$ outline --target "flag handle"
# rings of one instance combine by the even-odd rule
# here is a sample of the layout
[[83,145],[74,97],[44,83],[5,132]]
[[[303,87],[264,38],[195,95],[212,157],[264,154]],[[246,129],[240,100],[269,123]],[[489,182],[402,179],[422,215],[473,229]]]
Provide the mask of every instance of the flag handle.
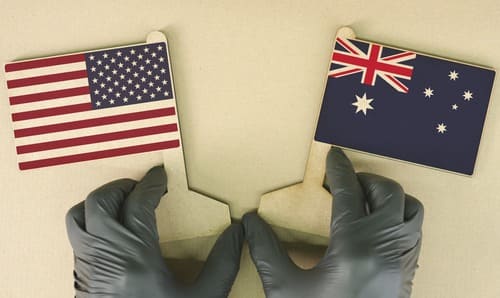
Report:
[[326,163],[326,157],[331,145],[324,143],[318,142],[313,140],[310,147],[310,151],[307,162],[303,183],[320,187],[322,187],[325,175]]

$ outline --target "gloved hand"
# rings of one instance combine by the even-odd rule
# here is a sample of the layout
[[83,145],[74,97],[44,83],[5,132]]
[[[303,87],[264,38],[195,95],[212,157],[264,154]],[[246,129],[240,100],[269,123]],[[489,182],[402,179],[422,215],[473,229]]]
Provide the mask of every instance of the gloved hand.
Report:
[[85,201],[73,207],[67,214],[66,221],[69,238],[75,254],[74,287],[78,298],[116,297],[125,298],[198,298],[203,297],[218,298],[227,297],[239,268],[241,248],[244,239],[242,225],[233,225],[227,228],[219,238],[212,250],[202,271],[193,285],[187,286],[178,283],[165,264],[161,254],[154,212],[161,198],[167,191],[167,178],[163,167],[155,167],[150,170],[140,182],[127,179],[118,180],[107,184],[92,192]]
[[315,268],[308,270],[300,269],[293,263],[269,226],[255,212],[244,216],[243,223],[252,258],[257,268],[268,298],[405,298],[410,297],[412,284],[421,244],[421,227],[423,219],[423,206],[414,198],[405,194],[401,186],[394,181],[377,175],[362,173],[356,174],[349,160],[339,148],[331,148],[327,158],[327,182],[334,198],[329,246],[323,258]]

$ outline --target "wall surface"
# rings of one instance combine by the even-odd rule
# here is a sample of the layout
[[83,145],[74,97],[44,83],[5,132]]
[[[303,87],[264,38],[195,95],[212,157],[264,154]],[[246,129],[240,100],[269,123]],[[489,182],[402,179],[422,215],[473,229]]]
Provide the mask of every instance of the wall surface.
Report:
[[[172,1],[54,1],[0,0],[0,62],[144,41],[148,31],[163,30],[169,39],[190,186],[230,204],[233,218],[240,218],[245,212],[258,206],[260,194],[301,180],[324,88],[325,76],[335,32],[341,26],[350,25],[360,37],[499,68],[500,60],[496,50],[500,48],[500,3],[496,0],[463,1],[346,1],[335,0],[321,1],[234,0],[212,1],[195,0]],[[470,178],[348,151],[356,167],[390,177],[399,181],[407,191],[420,199],[426,207],[423,248],[413,296],[417,298],[500,298],[500,242],[498,189],[500,157],[500,95],[497,84],[492,97],[474,176]],[[124,176],[138,178],[146,170],[146,166],[161,162],[161,154],[153,153],[127,158],[117,158],[24,172],[17,169],[6,89],[4,83],[0,89],[0,175],[2,195],[0,202],[0,298],[47,298],[72,297],[72,254],[65,232],[64,215],[68,208],[81,200],[94,188],[112,179]],[[263,297],[258,278],[246,252],[242,268],[231,297]]]

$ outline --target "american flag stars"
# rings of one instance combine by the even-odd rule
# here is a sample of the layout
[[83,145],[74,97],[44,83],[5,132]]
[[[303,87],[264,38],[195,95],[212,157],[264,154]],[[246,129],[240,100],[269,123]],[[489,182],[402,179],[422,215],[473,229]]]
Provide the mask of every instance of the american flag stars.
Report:
[[172,87],[168,80],[169,74],[168,63],[166,56],[165,48],[162,43],[135,46],[118,50],[109,50],[97,52],[93,52],[87,55],[87,63],[88,67],[92,101],[93,107],[98,109],[134,104],[141,102],[153,101],[172,98]]

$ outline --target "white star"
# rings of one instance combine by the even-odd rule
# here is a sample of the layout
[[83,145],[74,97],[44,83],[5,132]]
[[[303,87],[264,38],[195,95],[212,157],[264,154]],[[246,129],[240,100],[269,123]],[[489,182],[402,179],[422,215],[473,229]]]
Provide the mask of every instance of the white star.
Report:
[[164,85],[166,85],[168,82],[165,80],[163,80],[162,83]]
[[157,54],[154,52],[150,55],[153,57],[156,57]]
[[107,52],[106,54],[105,52],[103,55],[103,58],[107,58],[108,56]]
[[167,71],[163,68],[159,71],[161,71],[161,73],[165,73]]
[[153,78],[155,78],[155,80],[159,80],[161,78],[157,75]]
[[105,88],[106,85],[103,83],[101,83],[100,86],[101,88]]
[[138,85],[137,83],[135,86],[136,89],[139,89],[140,87],[139,83]]
[[149,48],[147,47],[145,47],[144,49],[144,53],[145,51],[146,53],[149,52]]
[[128,84],[132,84],[133,81],[130,79],[128,79],[127,82]]
[[92,67],[91,70],[93,72],[97,71],[96,70],[96,67]]
[[154,86],[153,82],[149,82],[148,84],[151,88],[152,87]]
[[454,81],[457,80],[459,77],[459,73],[454,70],[452,71],[450,71],[448,76],[451,78],[449,79]]
[[112,93],[113,92],[113,88],[108,88],[108,93]]
[[121,74],[120,76],[120,80],[121,78],[123,80],[125,77],[125,75]]
[[355,95],[357,100],[356,102],[352,103],[352,105],[357,107],[356,112],[357,114],[360,110],[361,111],[364,113],[365,116],[367,114],[367,110],[369,109],[373,110],[374,108],[369,104],[375,99],[368,99],[366,95],[366,93],[363,93],[365,94],[361,97],[360,97],[357,95]]
[[127,89],[127,87],[126,86],[122,86],[121,89],[122,91],[126,91]]
[[118,86],[119,84],[118,80],[117,82],[116,80],[114,83],[115,86]]
[[119,62],[121,63],[118,64],[119,68],[123,68],[123,63]]
[[164,96],[169,96],[169,92],[165,91],[164,94]]
[[141,71],[145,69],[145,67],[141,65],[140,67],[139,67]]
[[107,81],[111,81],[111,77],[109,76],[107,77],[106,78]]
[[142,59],[143,57],[142,53],[141,55],[140,53],[138,56],[138,59]]
[[147,59],[146,60],[146,64],[150,64],[151,60]]
[[434,95],[434,90],[429,87],[430,88],[425,88],[424,92],[422,93],[424,93],[426,98],[428,97],[429,98]]
[[113,99],[109,100],[110,105],[111,104],[114,104],[116,102],[114,101],[116,100]]
[[447,127],[444,123],[440,123],[436,128],[438,132],[439,133],[443,134],[447,131],[446,127]]
[[147,94],[147,91],[149,91],[145,88],[141,91],[145,94]]
[[132,61],[132,65],[135,66],[137,65],[137,61]]
[[95,78],[91,81],[94,83],[97,83],[98,81],[99,80]]
[[132,95],[130,96],[134,95],[134,91],[129,91],[129,95]]
[[103,71],[99,72],[99,76],[101,77],[105,74],[102,72]]
[[101,65],[102,63],[101,59],[100,61],[99,59],[97,62],[98,65]]
[[156,65],[155,63],[153,66],[154,69],[157,69],[158,67],[157,63]]
[[101,96],[104,101],[107,97],[107,95],[105,94]]
[[96,105],[97,107],[101,106],[101,102],[100,101],[96,101]]
[[109,65],[105,65],[105,69],[108,70],[109,70],[110,66]]
[[115,69],[111,72],[115,75],[117,74],[117,70]]
[[133,55],[135,54],[135,50],[133,49],[129,52]]
[[155,98],[156,95],[153,93],[149,96],[152,98]]
[[138,77],[139,74],[136,72],[132,75],[135,77]]
[[117,98],[121,96],[122,95],[118,92],[115,94]]
[[126,72],[129,73],[131,72],[131,69],[130,68],[126,68]]
[[118,50],[117,55],[119,58],[122,54],[122,52],[120,51],[119,52]]
[[145,82],[146,80],[145,76],[144,78],[143,76],[141,79],[142,82]]
[[127,103],[128,102],[128,98],[126,97],[124,97],[123,100],[123,102]]
[[91,59],[89,60],[94,60],[95,58],[96,57],[92,55],[88,57]]
[[162,58],[161,56],[159,59],[160,62],[163,62],[164,60],[163,56]]
[[466,90],[468,91],[465,91],[463,95],[464,99],[464,100],[469,101],[472,99],[473,99],[473,94],[470,90]]
[[148,76],[149,75],[152,75],[152,71],[148,70],[150,71],[147,71]]
[[452,106],[452,110],[458,110],[458,105],[457,104],[453,104]]
[[156,89],[159,93],[161,91],[161,87],[157,87]]
[[99,90],[95,90],[94,93],[94,94],[98,95],[99,94]]
[[114,59],[113,57],[111,60],[111,63],[115,63],[116,61],[115,57]]
[[139,102],[142,98],[142,96],[140,95],[139,96],[138,94],[137,99]]
[[159,52],[160,51],[164,48],[163,47],[159,45],[157,48]]
[[129,61],[130,58],[127,56],[125,56],[124,59],[125,61]]

